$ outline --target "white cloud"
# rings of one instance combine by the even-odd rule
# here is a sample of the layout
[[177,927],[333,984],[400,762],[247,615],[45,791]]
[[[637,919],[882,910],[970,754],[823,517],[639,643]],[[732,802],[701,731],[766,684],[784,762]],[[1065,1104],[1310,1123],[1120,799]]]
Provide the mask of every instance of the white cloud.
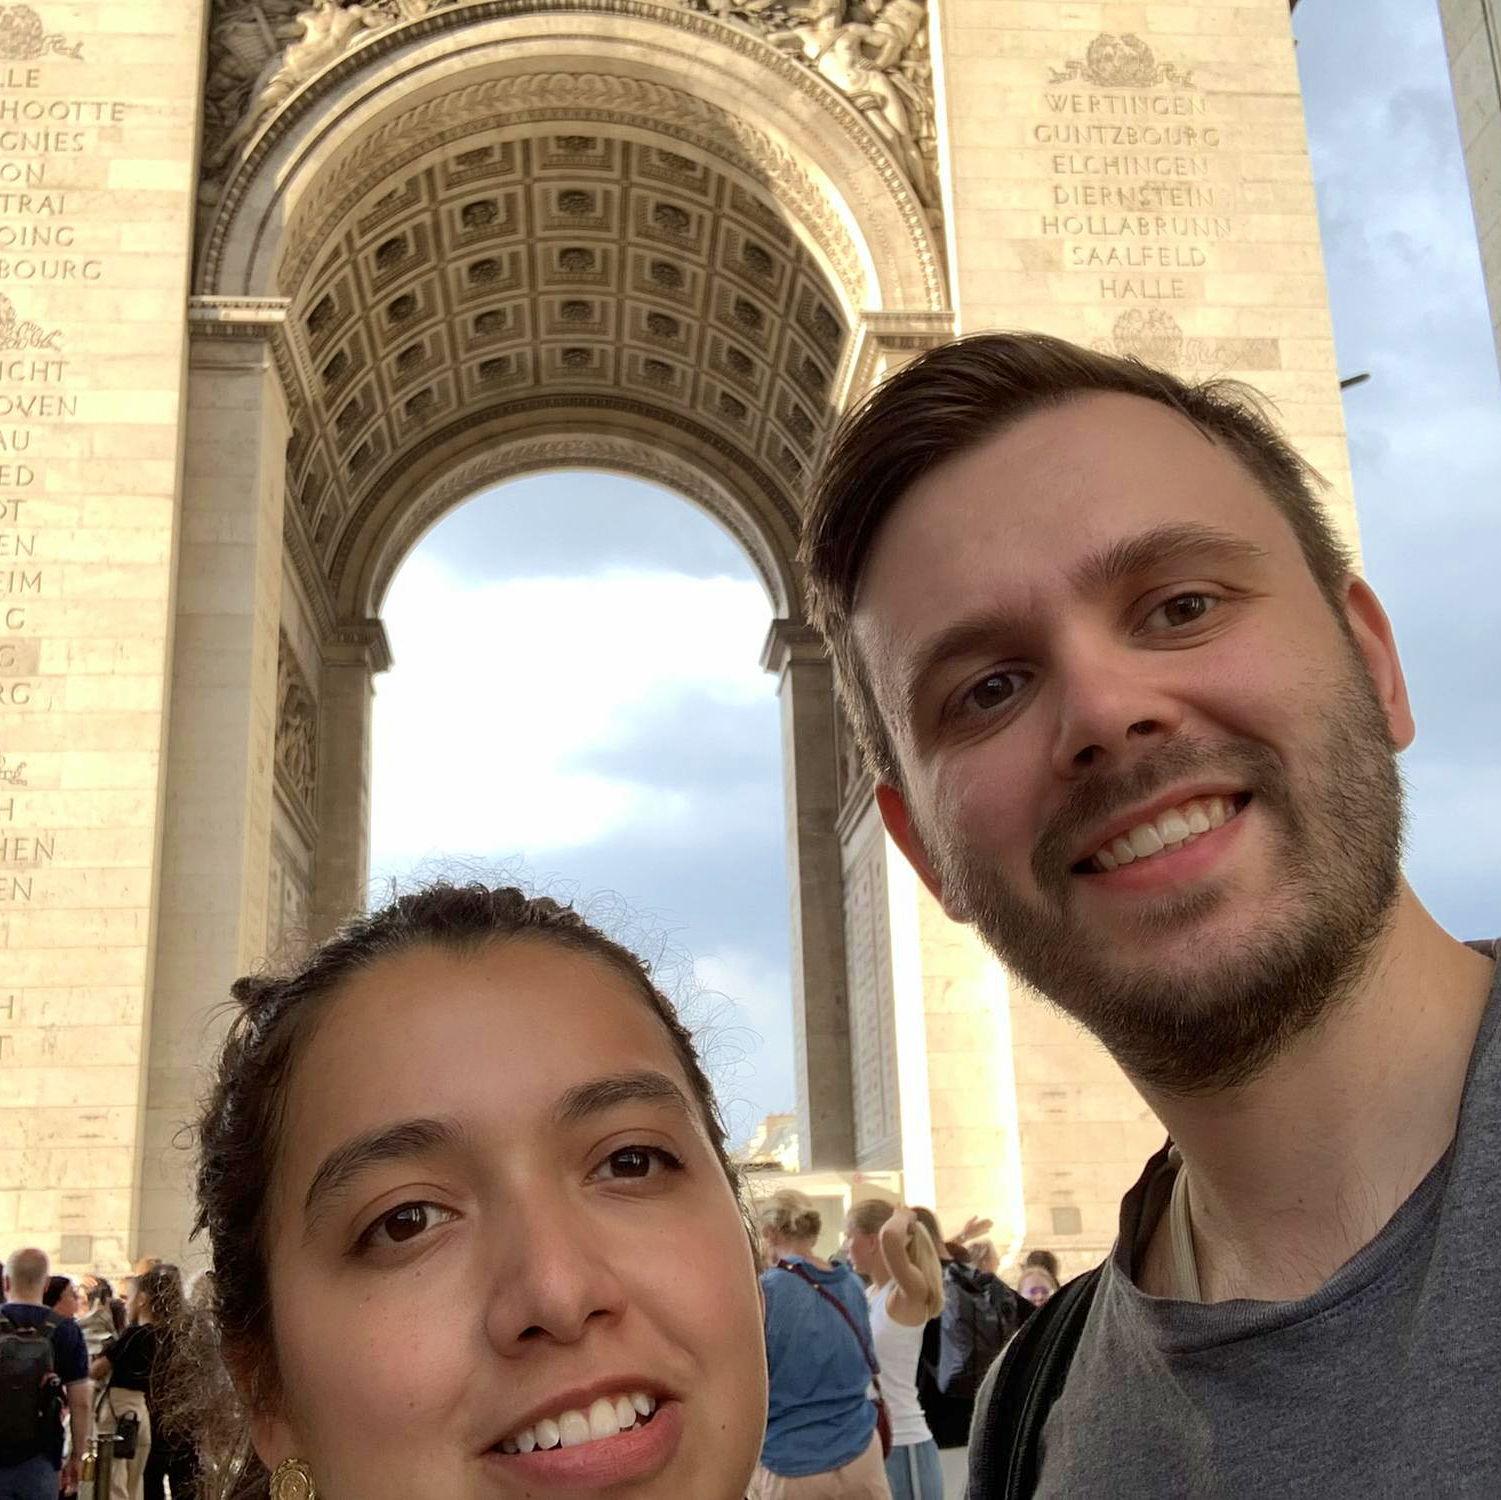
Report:
[[436,853],[543,853],[591,844],[645,820],[683,821],[691,814],[686,799],[620,775],[598,773],[581,764],[589,753],[628,742],[637,727],[677,695],[692,692],[728,706],[762,701],[776,689],[757,661],[770,616],[764,592],[749,580],[621,570],[588,576],[466,581],[419,551],[400,572],[382,609],[397,665],[378,684],[375,708],[375,866],[386,871]]
[[706,1067],[718,1095],[732,1142],[742,1142],[766,1114],[795,1107],[790,974],[758,953],[729,947],[697,958],[692,967],[699,994],[684,1006],[685,1018],[693,1029]]

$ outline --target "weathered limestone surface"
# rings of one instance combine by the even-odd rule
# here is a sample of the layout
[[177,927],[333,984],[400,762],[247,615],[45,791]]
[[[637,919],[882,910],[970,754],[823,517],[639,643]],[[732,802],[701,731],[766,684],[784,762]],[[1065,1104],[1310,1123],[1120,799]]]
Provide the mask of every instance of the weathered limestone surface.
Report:
[[0,77],[0,716],[0,1243],[37,1241],[69,1269],[120,1262],[128,1253],[137,1214],[162,792],[185,356],[184,339],[200,55],[206,0],[88,0],[43,4],[7,7]]
[[1460,128],[1469,174],[1474,212],[1497,344],[1501,353],[1501,7],[1493,0],[1440,0]]

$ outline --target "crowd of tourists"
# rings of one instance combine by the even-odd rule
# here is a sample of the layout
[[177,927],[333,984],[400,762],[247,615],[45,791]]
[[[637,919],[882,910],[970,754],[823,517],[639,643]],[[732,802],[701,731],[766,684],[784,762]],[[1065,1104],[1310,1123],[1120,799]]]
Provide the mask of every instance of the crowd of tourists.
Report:
[[[526,1500],[592,1493],[655,1500],[937,1500],[945,1447],[969,1432],[967,1498],[1501,1495],[1501,1311],[1494,1246],[1501,1237],[1501,999],[1494,942],[1459,943],[1430,917],[1401,875],[1402,790],[1395,757],[1415,731],[1390,625],[1319,505],[1315,477],[1241,388],[1199,383],[1039,335],[986,335],[943,346],[905,364],[840,426],[809,503],[803,550],[814,620],[830,645],[888,834],[946,910],[1108,1047],[1170,1136],[1122,1202],[1116,1244],[1102,1265],[1062,1285],[1045,1255],[1008,1287],[974,1225],[950,1241],[922,1208],[859,1201],[826,1259],[813,1205],[791,1193],[748,1207],[695,1042],[643,961],[565,905],[508,887],[432,884],[355,918],[285,972],[244,978],[197,1125],[197,1224],[210,1272],[190,1317],[170,1267],[144,1267],[121,1310],[107,1288],[50,1287],[45,1256],[20,1249],[8,1261],[0,1388],[33,1398],[1,1413],[0,1500],[46,1500],[75,1480],[91,1428],[134,1433],[136,1457],[114,1466],[110,1500],[133,1500],[161,1447],[193,1448],[198,1468],[164,1483],[215,1500]],[[46,1396],[45,1449],[10,1443],[37,1420]]]

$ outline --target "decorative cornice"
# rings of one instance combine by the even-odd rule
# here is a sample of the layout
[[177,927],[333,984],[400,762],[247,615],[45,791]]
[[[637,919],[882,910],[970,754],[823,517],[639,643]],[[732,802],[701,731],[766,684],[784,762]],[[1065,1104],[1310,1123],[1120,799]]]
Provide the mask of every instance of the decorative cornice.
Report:
[[796,620],[780,618],[772,621],[763,645],[760,661],[764,671],[780,676],[793,664],[827,664],[829,658],[824,639],[814,627]]
[[290,298],[210,295],[193,295],[188,300],[188,320],[191,333],[228,338],[274,338],[284,333]]
[[323,652],[325,664],[335,666],[360,666],[373,675],[387,671],[394,662],[384,624],[378,618],[343,623],[335,627],[324,643]]

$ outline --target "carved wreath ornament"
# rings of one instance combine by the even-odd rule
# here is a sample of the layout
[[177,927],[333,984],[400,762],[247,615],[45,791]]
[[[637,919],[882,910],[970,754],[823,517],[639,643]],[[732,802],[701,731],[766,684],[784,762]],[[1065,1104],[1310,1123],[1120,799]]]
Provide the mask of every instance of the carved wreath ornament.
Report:
[[1173,64],[1158,62],[1149,46],[1135,34],[1114,35],[1106,33],[1098,36],[1090,43],[1083,60],[1071,59],[1063,69],[1051,71],[1051,83],[1058,84],[1080,81],[1101,88],[1148,89],[1166,84],[1178,88],[1193,88],[1192,71],[1181,69]]
[[24,4],[0,5],[0,61],[31,61],[50,56],[59,56],[82,60],[82,42],[69,45],[61,33],[48,33],[40,16],[30,7]]

